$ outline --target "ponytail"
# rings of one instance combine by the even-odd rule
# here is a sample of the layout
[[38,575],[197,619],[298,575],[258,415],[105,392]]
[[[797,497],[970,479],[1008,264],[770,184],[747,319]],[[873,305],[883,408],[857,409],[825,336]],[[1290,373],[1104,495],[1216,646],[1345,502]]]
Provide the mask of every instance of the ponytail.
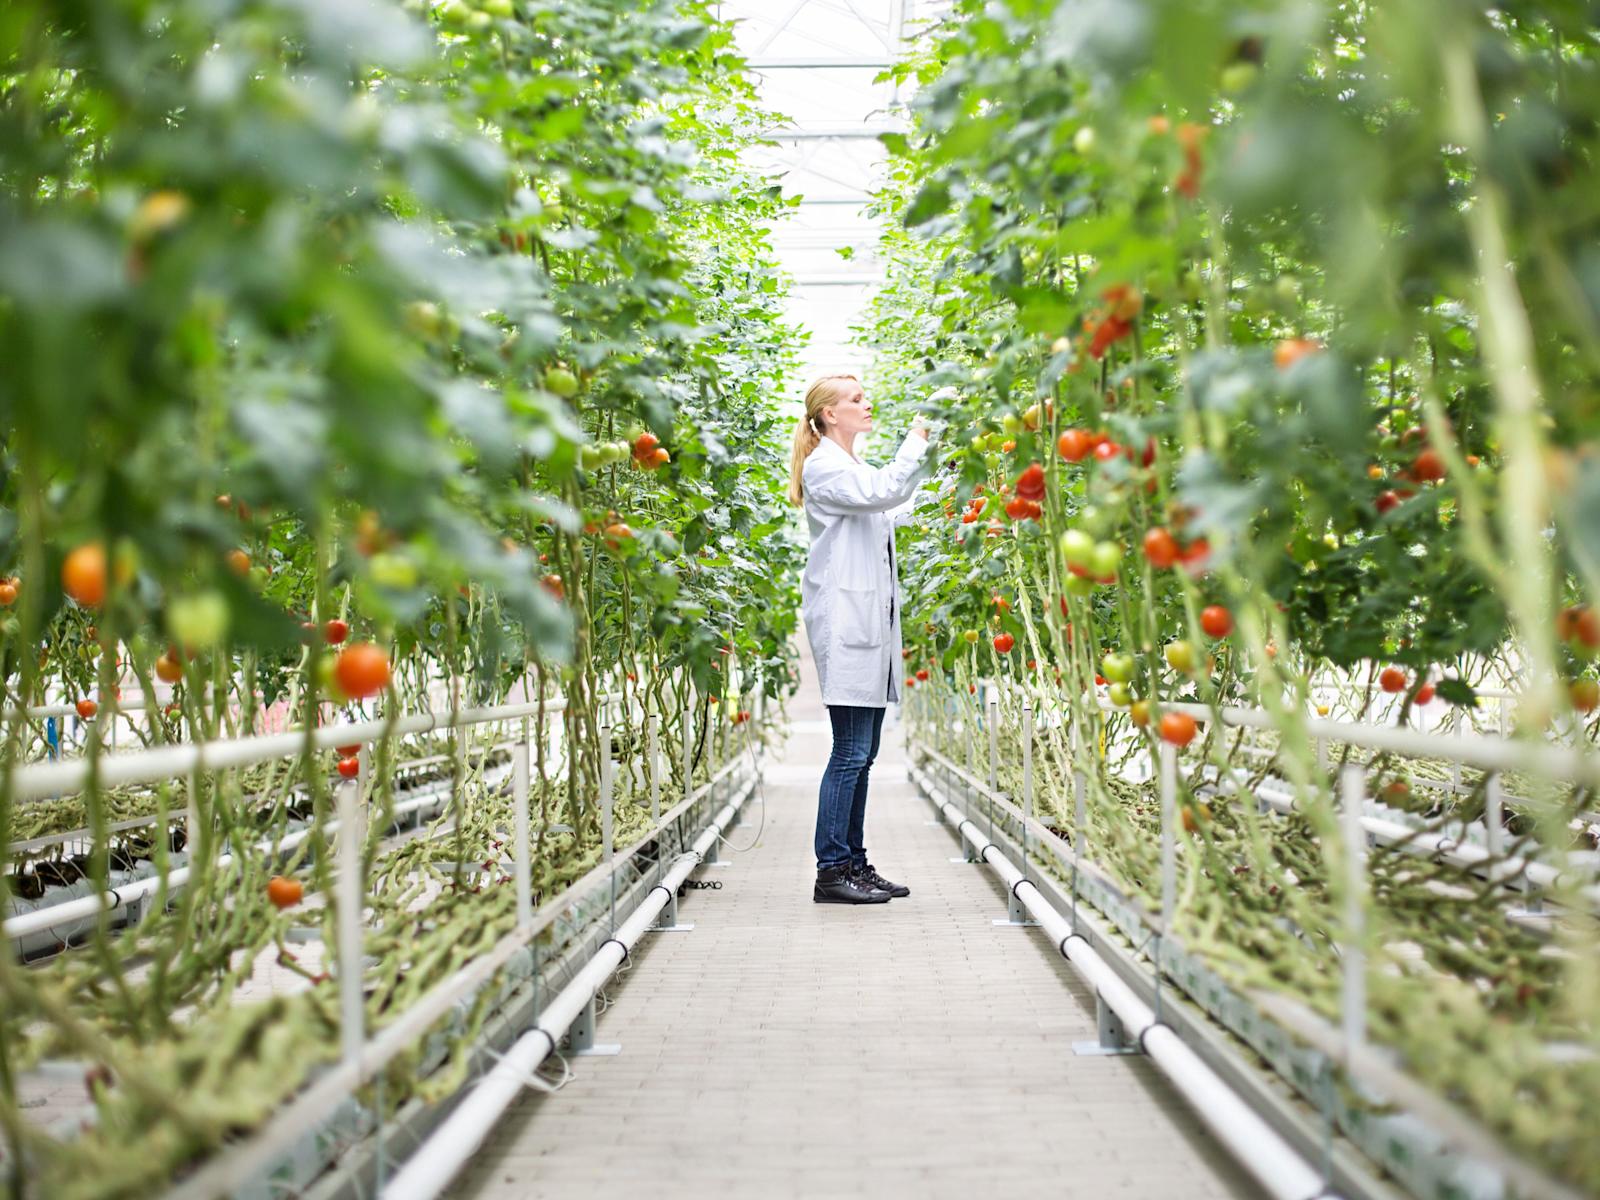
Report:
[[797,424],[794,436],[791,458],[791,476],[787,497],[793,505],[800,506],[804,499],[802,475],[805,461],[821,442],[824,425],[823,411],[842,400],[840,381],[859,382],[854,375],[838,374],[820,377],[812,382],[805,396],[804,411]]

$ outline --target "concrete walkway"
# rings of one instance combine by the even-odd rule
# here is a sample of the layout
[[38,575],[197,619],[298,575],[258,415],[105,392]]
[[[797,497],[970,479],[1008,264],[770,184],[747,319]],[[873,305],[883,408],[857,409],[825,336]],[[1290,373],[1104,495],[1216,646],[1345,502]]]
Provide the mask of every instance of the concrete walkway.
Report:
[[1138,1058],[1075,1057],[1071,1043],[1095,1037],[1092,997],[1037,931],[991,925],[1005,910],[1003,890],[979,867],[949,862],[958,847],[905,777],[902,732],[891,709],[868,808],[867,845],[875,866],[912,889],[911,898],[860,908],[813,904],[815,795],[831,739],[808,659],[791,742],[766,774],[765,813],[755,797],[731,837],[730,866],[699,871],[723,888],[686,894],[679,911],[693,932],[647,935],[628,974],[612,982],[597,1038],[624,1046],[619,1056],[571,1059],[574,1078],[554,1096],[523,1093],[451,1194],[462,1198],[814,1196],[1052,1198],[1056,1200],[1192,1200],[1260,1195],[1148,1063]]

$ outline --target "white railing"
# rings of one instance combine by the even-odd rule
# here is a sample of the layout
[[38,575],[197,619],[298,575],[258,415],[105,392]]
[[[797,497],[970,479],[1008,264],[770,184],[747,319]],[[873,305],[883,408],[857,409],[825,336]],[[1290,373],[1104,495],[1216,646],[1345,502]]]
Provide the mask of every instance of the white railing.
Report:
[[[1600,909],[1600,889],[1531,859],[1496,860],[1495,854],[1439,836],[1427,838],[1414,829],[1363,815],[1367,763],[1348,763],[1329,784],[1339,811],[1343,858],[1348,875],[1337,940],[1342,976],[1337,1058],[1351,1067],[1374,1059],[1366,1038],[1366,960],[1361,909],[1369,892],[1366,870],[1368,835],[1491,873],[1491,878],[1507,880],[1520,875],[1539,887],[1574,887],[1578,895]],[[1445,733],[1336,721],[1294,713],[1321,773],[1327,773],[1327,744],[1340,743],[1409,758],[1441,760],[1478,768],[1487,774],[1486,824],[1497,827],[1500,819],[1498,775],[1518,771],[1557,782],[1600,786],[1600,753],[1572,746],[1463,732]],[[1060,840],[1035,817],[1031,762],[1037,699],[1045,716],[1068,728],[1074,787],[1074,840],[1066,844],[1071,863],[1109,880],[1094,864],[1086,843],[1085,772],[1078,762],[1085,752],[1070,698],[1012,685],[1022,710],[1017,732],[1023,763],[1023,793],[1019,811],[1026,857],[1029,834],[1051,843]],[[1163,741],[1145,745],[1150,777],[1157,781],[1160,817],[1159,915],[1142,911],[1142,921],[1159,937],[1169,934],[1178,903],[1176,861],[1178,852],[1177,747]],[[965,734],[969,769],[965,773],[936,751],[924,750],[992,802],[1009,807],[999,789],[1001,685],[990,680],[981,705],[958,695],[961,715],[953,731]],[[1186,713],[1201,722],[1283,733],[1284,719],[1262,709],[1167,702],[1161,710]],[[1495,1164],[1535,1195],[1570,1197],[1575,1193],[1503,1148],[1493,1145]],[[971,775],[974,755],[969,720],[980,711],[988,742],[988,787]],[[1289,811],[1298,799],[1288,792],[1264,798],[1279,811]],[[922,720],[936,719],[926,696],[918,692]],[[1102,714],[1119,712],[1100,694],[1092,701]]]

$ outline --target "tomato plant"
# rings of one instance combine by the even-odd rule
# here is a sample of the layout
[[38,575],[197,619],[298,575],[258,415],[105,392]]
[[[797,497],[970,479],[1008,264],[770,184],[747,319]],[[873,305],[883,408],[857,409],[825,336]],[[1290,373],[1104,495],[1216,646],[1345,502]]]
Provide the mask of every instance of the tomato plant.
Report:
[[[1600,295],[1585,272],[1600,211],[1593,14],[1559,6],[1515,11],[1443,3],[1235,7],[1146,0],[1120,6],[1114,35],[1083,6],[958,0],[893,77],[920,85],[909,131],[884,136],[892,168],[877,205],[893,218],[879,251],[890,273],[860,332],[876,356],[868,388],[887,398],[956,389],[941,411],[953,435],[941,496],[950,506],[1018,484],[1015,463],[1042,467],[1041,518],[988,529],[978,518],[899,534],[909,616],[950,631],[986,620],[985,596],[1013,596],[1002,625],[1044,669],[1035,675],[937,633],[911,642],[952,671],[950,702],[962,709],[981,675],[998,674],[1009,720],[1023,697],[1081,735],[1054,746],[1057,791],[1070,796],[1073,771],[1088,779],[1094,835],[1132,894],[1154,889],[1147,773],[1117,773],[1150,739],[1133,731],[1159,713],[1158,732],[1182,752],[1185,825],[1204,834],[1185,935],[1206,944],[1209,965],[1335,1014],[1330,963],[1269,929],[1275,918],[1337,937],[1339,864],[1333,775],[1309,755],[1305,722],[1337,693],[1342,716],[1464,729],[1497,687],[1518,693],[1507,731],[1593,742],[1590,661],[1600,646],[1600,411],[1594,406]],[[1531,964],[1522,934],[1501,917],[1421,911],[1419,882],[1374,864],[1398,897],[1430,967],[1462,988],[1444,1032],[1416,1018],[1427,988],[1396,955],[1383,969],[1374,1033],[1414,1071],[1579,1188],[1600,1186],[1600,1156],[1582,1144],[1578,1121],[1536,1130],[1516,1120],[1520,1094],[1558,1095],[1581,1109],[1598,1096],[1595,1072],[1547,1065],[1537,1047],[1559,1021],[1600,1000],[1593,927],[1563,942],[1570,970]],[[1267,855],[1231,799],[1203,820],[1189,800],[1217,768],[1256,772],[1166,704],[1261,708],[1304,813]],[[1584,788],[1563,788],[1559,801],[1509,824],[1559,859],[1587,807]],[[1414,787],[1380,793],[1381,764],[1372,791],[1432,820],[1481,821],[1482,794],[1425,802]],[[1467,1047],[1510,1027],[1521,1050],[1480,1071]],[[1014,460],[995,454],[997,433],[1016,442]],[[1069,802],[1053,812],[1063,829],[1077,820]]]

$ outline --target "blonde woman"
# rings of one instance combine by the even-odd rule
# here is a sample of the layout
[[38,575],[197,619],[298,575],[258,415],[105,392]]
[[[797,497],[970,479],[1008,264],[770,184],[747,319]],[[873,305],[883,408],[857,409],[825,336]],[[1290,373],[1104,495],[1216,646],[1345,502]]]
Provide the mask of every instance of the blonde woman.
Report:
[[815,380],[806,393],[804,413],[795,434],[791,466],[790,501],[805,508],[811,545],[802,582],[802,612],[833,734],[832,751],[821,782],[815,840],[818,873],[812,898],[819,903],[874,904],[909,895],[909,888],[885,880],[869,863],[864,845],[864,816],[870,768],[878,750],[886,705],[900,698],[901,631],[893,527],[911,512],[916,489],[927,473],[928,432],[918,421],[888,466],[874,469],[854,455],[856,437],[873,429],[871,407],[854,375],[830,375]]

